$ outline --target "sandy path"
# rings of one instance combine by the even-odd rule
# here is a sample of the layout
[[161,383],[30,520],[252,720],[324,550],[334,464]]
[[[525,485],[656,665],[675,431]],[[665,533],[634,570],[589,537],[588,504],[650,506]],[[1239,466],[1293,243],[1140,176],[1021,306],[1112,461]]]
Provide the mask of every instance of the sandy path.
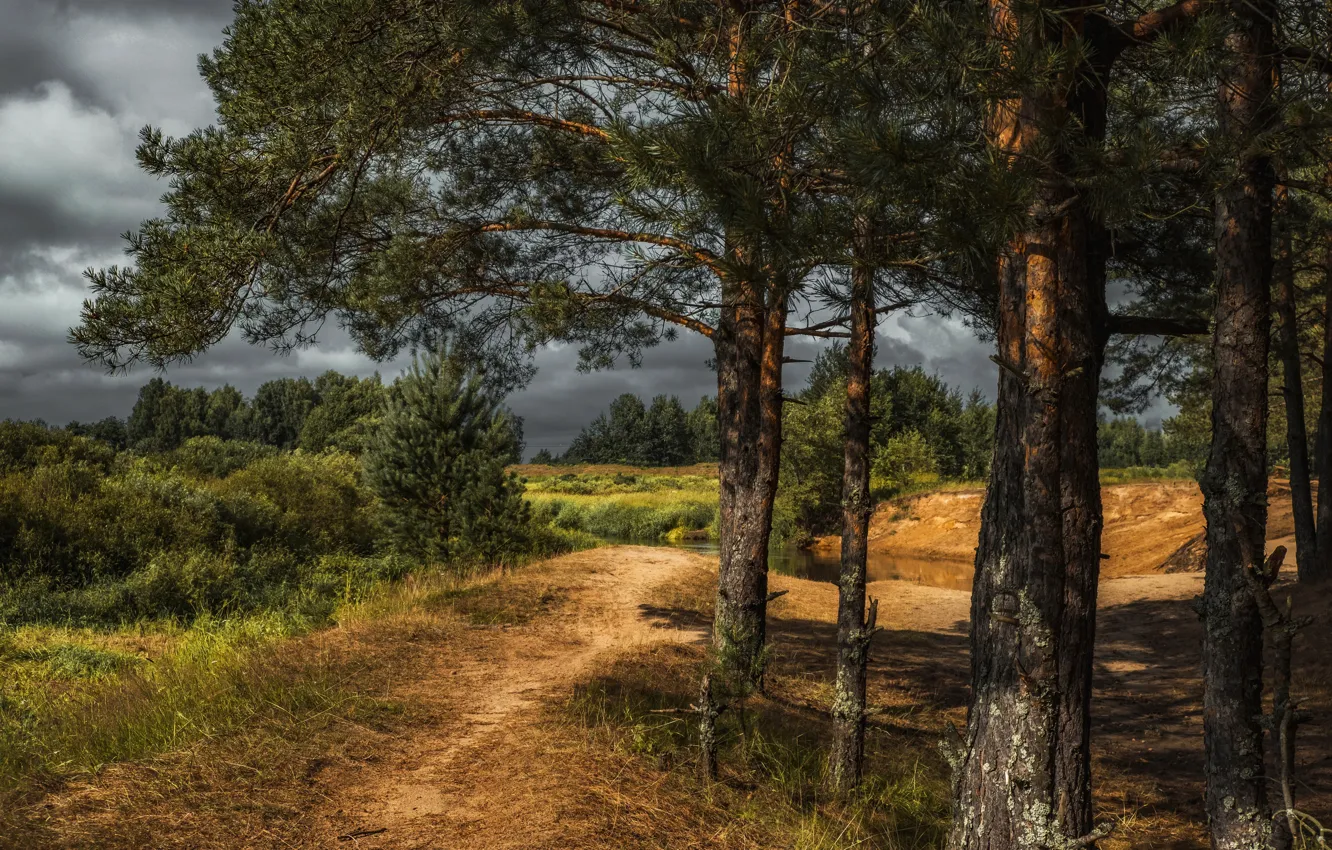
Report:
[[335,811],[328,816],[330,831],[342,835],[378,830],[385,831],[357,838],[354,846],[384,848],[497,846],[491,830],[512,814],[483,787],[486,776],[498,777],[513,768],[514,750],[532,728],[542,704],[564,697],[575,683],[589,678],[598,663],[617,654],[655,644],[704,641],[702,630],[668,623],[650,613],[647,603],[656,589],[687,569],[697,570],[701,557],[668,548],[615,547],[567,556],[550,565],[563,577],[571,576],[574,584],[560,613],[533,626],[497,629],[481,650],[462,661],[415,671],[392,698],[417,705],[435,705],[444,719],[422,734],[389,743],[381,759],[361,776],[335,779],[332,792]]

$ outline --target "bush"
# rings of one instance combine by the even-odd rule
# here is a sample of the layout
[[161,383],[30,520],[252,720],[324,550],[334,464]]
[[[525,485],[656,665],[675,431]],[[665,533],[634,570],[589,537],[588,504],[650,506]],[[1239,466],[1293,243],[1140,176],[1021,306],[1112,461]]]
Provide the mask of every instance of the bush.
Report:
[[278,453],[275,448],[258,443],[236,440],[224,440],[215,436],[204,436],[187,439],[180,448],[162,454],[155,459],[166,468],[173,468],[197,477],[223,478],[262,458],[271,457]]
[[318,455],[288,454],[262,458],[215,485],[216,491],[229,497],[229,503],[270,505],[277,525],[272,530],[262,529],[265,534],[291,550],[308,557],[342,551],[365,555],[373,553],[382,534],[380,510],[371,493],[360,484],[360,464],[354,456],[336,452],[328,452]]
[[716,529],[719,511],[715,504],[693,501],[675,501],[658,504],[638,504],[612,499],[589,501],[552,498],[534,504],[533,519],[535,526],[548,525],[562,530],[583,532],[603,539],[636,541],[660,541],[675,529],[695,530]]
[[913,430],[892,436],[874,453],[871,475],[884,481],[891,490],[899,491],[909,486],[917,477],[937,472],[938,464],[930,445],[920,432]]

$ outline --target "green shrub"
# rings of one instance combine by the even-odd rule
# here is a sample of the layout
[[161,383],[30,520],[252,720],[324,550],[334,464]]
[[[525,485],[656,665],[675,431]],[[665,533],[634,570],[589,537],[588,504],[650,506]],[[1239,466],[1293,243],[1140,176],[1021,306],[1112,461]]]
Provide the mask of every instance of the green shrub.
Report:
[[4,420],[0,425],[0,472],[26,471],[42,466],[49,466],[67,463],[91,467],[106,471],[115,460],[115,450],[104,442],[72,434],[63,429],[52,429],[41,423]]
[[360,465],[356,458],[345,453],[327,452],[315,455],[297,453],[262,458],[214,485],[217,491],[243,504],[247,502],[270,505],[275,512],[276,528],[263,530],[289,549],[308,557],[345,550],[364,555],[372,553],[382,535],[381,516],[371,493],[360,484]]
[[919,476],[937,473],[938,465],[935,454],[926,438],[919,431],[909,430],[891,437],[875,451],[872,466],[873,476],[884,481],[893,491],[899,491],[907,487]]
[[214,435],[189,438],[178,448],[160,455],[153,459],[167,469],[173,468],[198,477],[223,478],[263,458],[271,457],[277,454],[277,449],[263,444],[238,440],[224,440]]

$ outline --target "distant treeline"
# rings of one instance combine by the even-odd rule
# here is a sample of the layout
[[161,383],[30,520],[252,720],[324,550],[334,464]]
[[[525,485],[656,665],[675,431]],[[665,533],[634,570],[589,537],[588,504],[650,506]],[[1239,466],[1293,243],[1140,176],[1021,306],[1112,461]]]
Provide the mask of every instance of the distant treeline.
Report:
[[[117,449],[129,449],[143,453],[169,452],[195,437],[214,437],[224,440],[250,442],[282,450],[301,449],[311,453],[333,448],[359,454],[369,430],[381,413],[393,386],[383,384],[378,375],[364,379],[329,371],[312,380],[303,377],[274,379],[261,385],[249,400],[230,384],[213,390],[180,387],[155,377],[142,387],[127,421],[112,417],[90,424],[71,422],[66,428],[70,433],[99,440]],[[521,450],[521,420],[511,417]]]
[[601,414],[581,431],[563,455],[556,456],[544,448],[531,459],[533,463],[562,464],[622,464],[653,467],[678,466],[717,461],[720,456],[716,401],[706,396],[691,410],[686,411],[677,396],[657,395],[648,406],[636,395],[626,392],[612,401],[607,411]]
[[[103,442],[116,449],[149,453],[173,451],[195,436],[254,443],[282,450],[322,451],[329,448],[357,453],[392,389],[376,376],[360,378],[329,371],[315,378],[283,378],[265,382],[250,399],[229,384],[213,390],[180,387],[157,377],[143,385],[128,419],[108,417],[93,423],[72,422],[63,430]],[[987,474],[993,435],[993,412],[977,390],[967,395],[917,368],[895,367],[878,371],[872,383],[877,417],[874,435],[883,474],[897,466],[936,473],[944,478],[978,480]],[[675,395],[657,395],[647,405],[636,394],[622,394],[580,432],[563,454],[555,455],[543,447],[532,459],[533,464],[622,464],[647,467],[678,466],[718,461],[719,447],[716,401],[706,396],[688,410]],[[1201,442],[1179,428],[1149,429],[1130,416],[1101,421],[1098,439],[1101,468],[1160,467],[1198,462]],[[821,408],[787,416],[785,439],[788,445],[808,443],[816,430],[840,432],[840,402],[829,391],[840,378],[843,355],[833,348],[817,362],[798,401]],[[521,419],[513,418],[521,447]]]
[[1198,465],[1204,458],[1199,449],[1206,444],[1183,433],[1181,428],[1168,426],[1177,424],[1171,419],[1166,430],[1148,429],[1131,416],[1101,420],[1098,427],[1098,452],[1099,464],[1102,469],[1122,469],[1135,467],[1164,468],[1180,464]]

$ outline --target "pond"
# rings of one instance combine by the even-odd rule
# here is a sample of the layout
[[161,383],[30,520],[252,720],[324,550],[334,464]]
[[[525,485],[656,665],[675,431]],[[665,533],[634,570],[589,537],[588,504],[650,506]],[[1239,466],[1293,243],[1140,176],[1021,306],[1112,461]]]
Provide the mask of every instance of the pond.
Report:
[[[872,553],[868,556],[867,571],[869,581],[895,580],[908,581],[935,587],[968,591],[972,589],[973,565],[968,562],[906,558]],[[795,547],[774,547],[769,553],[769,566],[773,572],[816,581],[836,583],[841,568],[837,552],[808,550]],[[611,540],[606,542],[678,548],[712,557],[718,557],[719,549],[716,540],[686,540],[675,543],[656,541]]]

